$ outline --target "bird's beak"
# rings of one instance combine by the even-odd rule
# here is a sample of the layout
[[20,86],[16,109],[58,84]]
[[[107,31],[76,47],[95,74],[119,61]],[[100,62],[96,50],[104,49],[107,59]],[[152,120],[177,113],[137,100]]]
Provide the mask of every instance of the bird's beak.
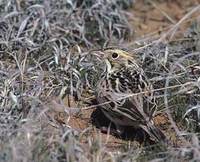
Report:
[[105,54],[103,52],[95,50],[90,51],[91,54],[103,59],[105,56]]

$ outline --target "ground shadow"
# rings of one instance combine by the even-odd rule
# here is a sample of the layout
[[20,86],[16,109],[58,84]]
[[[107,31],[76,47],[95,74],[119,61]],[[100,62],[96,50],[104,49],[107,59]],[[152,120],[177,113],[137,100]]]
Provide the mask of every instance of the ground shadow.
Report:
[[155,142],[151,140],[149,136],[144,130],[140,128],[136,128],[128,126],[124,127],[124,132],[121,134],[118,133],[115,126],[104,114],[101,110],[101,108],[98,108],[94,110],[91,115],[91,123],[96,127],[101,130],[102,133],[108,133],[109,130],[109,133],[117,138],[119,138],[125,140],[135,140],[142,144],[155,144]]

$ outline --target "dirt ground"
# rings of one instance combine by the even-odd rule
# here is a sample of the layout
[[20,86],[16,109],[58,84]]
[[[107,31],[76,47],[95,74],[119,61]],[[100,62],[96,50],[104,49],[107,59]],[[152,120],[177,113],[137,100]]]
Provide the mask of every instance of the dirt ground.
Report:
[[[151,36],[159,37],[160,35],[168,30],[175,24],[184,17],[184,15],[188,13],[193,8],[198,4],[200,4],[200,0],[185,0],[187,1],[179,0],[139,0],[135,3],[133,8],[128,10],[134,15],[130,20],[131,25],[133,25],[135,32],[135,40]],[[81,112],[78,116],[71,116],[70,118],[66,118],[66,115],[61,112],[57,112],[54,116],[55,120],[62,124],[66,123],[76,130],[80,131],[84,130],[89,127],[94,130],[94,136],[96,131],[101,131],[95,128],[91,123],[91,115],[94,111],[94,109],[88,109],[90,110],[85,110]],[[125,141],[112,135],[108,135],[102,132],[102,139],[106,141],[106,146],[111,149],[122,145]],[[166,115],[162,114],[155,117],[155,123],[167,134],[170,128],[167,128],[168,121]],[[63,99],[64,105],[68,106],[68,97]],[[78,105],[72,99],[70,106],[75,107]],[[185,22],[192,22],[190,21],[196,17],[194,15],[190,20]],[[185,30],[183,28],[179,30]],[[54,109],[59,109],[58,107]],[[170,138],[173,140],[173,137]]]
[[[135,35],[136,39],[141,39],[142,37],[149,36],[158,35],[158,36],[162,33],[168,30],[179,21],[190,11],[199,4],[200,4],[200,0],[190,0],[186,1],[178,0],[140,0],[142,1],[137,1],[137,3],[135,3],[134,7],[131,11],[131,14],[132,12],[134,16],[134,20],[130,23],[135,27]],[[193,14],[190,19],[184,22],[184,23],[188,22],[189,23],[196,18],[196,17],[199,13],[196,13],[196,16]],[[184,30],[186,26],[182,25],[181,24],[182,30]]]

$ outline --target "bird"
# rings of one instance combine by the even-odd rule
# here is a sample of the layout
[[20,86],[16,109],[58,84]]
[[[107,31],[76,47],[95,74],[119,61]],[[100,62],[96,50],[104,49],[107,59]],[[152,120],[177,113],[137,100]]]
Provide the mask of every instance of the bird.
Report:
[[122,134],[125,126],[131,126],[135,128],[141,128],[155,141],[166,141],[166,137],[162,131],[154,124],[153,118],[157,110],[157,107],[154,94],[154,90],[152,85],[147,78],[142,68],[140,67],[135,54],[134,55],[124,50],[120,49],[106,48],[95,52],[101,59],[105,63],[105,68],[103,72],[101,77],[97,83],[96,90],[96,99],[99,106],[104,115],[116,126],[116,129],[119,134]]

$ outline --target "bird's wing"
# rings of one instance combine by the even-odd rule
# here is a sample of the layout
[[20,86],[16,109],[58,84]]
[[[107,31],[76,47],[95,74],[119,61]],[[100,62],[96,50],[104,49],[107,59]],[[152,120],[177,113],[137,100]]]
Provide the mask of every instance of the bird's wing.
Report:
[[[121,70],[116,77],[119,78],[118,89],[122,91],[120,92],[123,94],[129,94],[126,96],[128,96],[125,103],[122,107],[128,111],[130,115],[131,114],[134,116],[139,116],[136,118],[142,119],[151,120],[156,110],[156,106],[155,101],[153,94],[153,89],[142,69],[138,68],[139,69],[131,68]],[[123,89],[124,87],[128,88],[124,93]],[[125,79],[121,79],[123,78],[120,76],[124,76]]]
[[98,98],[97,96],[98,101],[104,109],[104,111],[109,111],[111,115],[112,114],[116,114],[115,116],[117,116],[117,114],[120,114],[123,116],[128,118],[132,121],[138,122],[144,121],[151,120],[155,111],[156,110],[152,100],[152,96],[151,92],[148,92],[144,93],[144,91],[150,91],[150,86],[147,80],[142,71],[137,70],[133,69],[129,68],[131,69],[123,69],[116,73],[110,76],[112,78],[109,78],[110,82],[109,83],[104,80],[103,78],[98,91]]
[[[141,95],[139,94],[135,97],[132,98],[133,102],[139,101],[142,103],[138,103],[137,106],[139,106],[138,108],[149,117],[149,120],[151,120],[154,115],[155,112],[157,107],[155,101],[154,93],[153,88],[149,81],[145,75],[143,71],[143,70],[140,69],[138,72],[137,77],[139,78],[138,81],[139,82],[138,87],[139,92]],[[132,91],[134,91],[133,89]]]

